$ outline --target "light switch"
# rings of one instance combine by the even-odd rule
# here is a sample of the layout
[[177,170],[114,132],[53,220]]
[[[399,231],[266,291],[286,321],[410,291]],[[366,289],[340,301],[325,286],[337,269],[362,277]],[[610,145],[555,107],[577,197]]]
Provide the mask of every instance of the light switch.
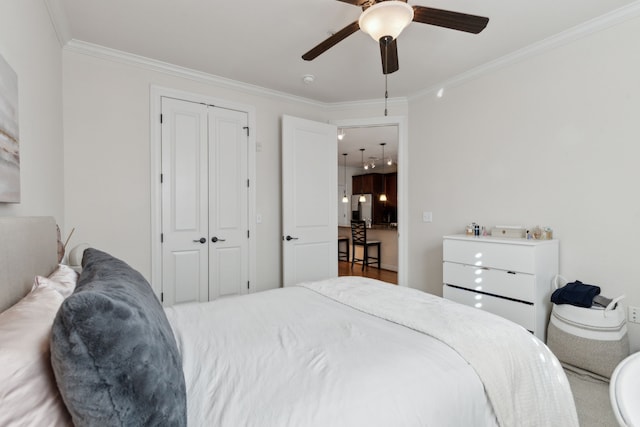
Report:
[[423,210],[422,217],[423,222],[427,223],[431,223],[432,221],[432,212],[424,211]]

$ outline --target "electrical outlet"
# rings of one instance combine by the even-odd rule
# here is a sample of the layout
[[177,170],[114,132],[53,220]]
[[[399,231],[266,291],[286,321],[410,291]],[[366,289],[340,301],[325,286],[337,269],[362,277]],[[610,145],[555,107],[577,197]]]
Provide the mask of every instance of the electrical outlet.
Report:
[[628,321],[634,323],[640,323],[640,307],[636,307],[630,306],[628,308]]

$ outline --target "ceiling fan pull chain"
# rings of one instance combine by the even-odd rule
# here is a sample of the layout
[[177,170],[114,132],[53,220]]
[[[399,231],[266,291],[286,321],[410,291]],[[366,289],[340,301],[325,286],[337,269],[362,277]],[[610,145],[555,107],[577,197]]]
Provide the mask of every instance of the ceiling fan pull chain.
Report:
[[387,116],[387,103],[388,97],[387,80],[387,74],[385,74],[385,103],[384,116]]

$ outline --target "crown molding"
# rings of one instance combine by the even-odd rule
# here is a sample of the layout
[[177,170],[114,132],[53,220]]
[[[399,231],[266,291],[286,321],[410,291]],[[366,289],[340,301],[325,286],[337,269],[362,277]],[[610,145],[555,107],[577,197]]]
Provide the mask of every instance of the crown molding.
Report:
[[[329,109],[334,110],[363,109],[364,108],[375,108],[384,107],[384,99],[369,99],[371,100],[366,100],[342,102],[327,103],[323,104]],[[387,106],[408,106],[408,98],[404,97],[395,97],[393,98],[387,98]]]
[[60,0],[44,0],[47,9],[58,40],[61,47],[64,47],[71,39],[71,33],[66,14],[60,3]]
[[314,105],[326,105],[317,101],[262,87],[214,75],[165,62],[83,41],[73,39],[64,46],[65,50],[125,64],[173,76],[187,79],[206,84],[211,84],[244,92],[253,95],[276,97],[290,101]]
[[[279,98],[283,100],[306,104],[328,111],[340,109],[376,108],[384,105],[384,100],[364,100],[349,102],[326,103],[214,75],[141,56],[70,38],[69,26],[64,12],[58,0],[44,0],[61,45],[65,50],[88,55],[182,78],[241,91],[251,95]],[[636,0],[632,3],[580,25],[533,44],[527,47],[467,71],[407,97],[392,98],[387,101],[388,105],[405,106],[411,101],[427,96],[434,96],[440,89],[458,86],[481,76],[556,48],[634,18],[640,15],[640,0]]]
[[636,0],[632,3],[555,35],[530,45],[522,49],[462,73],[424,90],[417,92],[409,97],[409,102],[425,96],[435,96],[441,88],[445,89],[458,86],[486,74],[554,49],[590,35],[640,16],[640,0]]
[[[71,39],[64,46],[64,50],[87,55],[144,69],[191,80],[201,83],[214,85],[241,91],[251,95],[274,97],[287,101],[302,103],[326,110],[343,109],[353,109],[371,107],[379,107],[385,104],[383,100],[367,100],[350,102],[328,103],[297,96],[282,92],[218,76],[165,62],[75,39]],[[406,98],[390,98],[387,105],[406,105],[408,102]]]

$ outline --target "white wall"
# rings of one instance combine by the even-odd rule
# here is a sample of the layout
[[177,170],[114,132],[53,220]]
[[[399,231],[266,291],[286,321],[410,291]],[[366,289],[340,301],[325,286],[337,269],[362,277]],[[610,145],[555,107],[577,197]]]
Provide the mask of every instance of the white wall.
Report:
[[62,52],[51,23],[45,3],[41,0],[21,0],[0,2],[0,53],[18,75],[20,152],[21,164],[21,202],[17,204],[0,203],[0,216],[53,216],[62,228],[63,237],[67,234],[63,228],[64,216],[62,105]]
[[[409,279],[411,286],[440,295],[442,283],[442,235],[462,232],[465,225],[474,221],[483,225],[512,224],[551,226],[560,242],[560,271],[567,278],[601,286],[603,295],[611,297],[626,294],[628,304],[640,306],[640,288],[636,269],[640,250],[640,124],[640,48],[640,17],[626,22],[481,77],[454,88],[446,88],[444,98],[426,97],[410,101],[410,188]],[[640,327],[631,324],[632,347],[640,349]],[[421,223],[421,211],[433,211],[433,224]]]
[[151,198],[150,193],[150,130],[149,119],[150,87],[154,85],[189,92],[202,94],[236,103],[254,106],[256,110],[256,137],[259,150],[256,154],[256,212],[262,216],[262,223],[257,225],[257,283],[252,286],[252,290],[262,290],[281,286],[280,259],[281,232],[280,126],[282,114],[287,114],[319,121],[328,120],[322,108],[282,97],[262,96],[172,75],[119,61],[102,58],[64,49],[64,107],[65,159],[69,166],[65,174],[67,228],[75,227],[74,243],[87,242],[125,260],[149,279],[151,270],[150,239]]
[[[484,225],[515,224],[551,226],[561,242],[561,273],[569,278],[600,285],[605,296],[627,295],[627,304],[640,305],[640,288],[635,283],[635,260],[640,248],[640,201],[638,197],[640,141],[638,114],[640,110],[640,52],[636,45],[640,35],[640,19],[636,18],[447,90],[444,98],[420,97],[406,103],[390,104],[390,115],[409,114],[409,225],[409,281],[413,287],[441,294],[441,236],[459,231],[472,220]],[[255,106],[257,115],[257,210],[264,220],[257,228],[258,290],[280,285],[280,119],[283,113],[319,120],[381,116],[381,105],[337,105],[330,109],[276,97],[261,96],[73,52],[62,54],[44,3],[40,0],[24,0],[0,3],[0,53],[18,74],[22,193],[21,204],[0,204],[0,215],[53,215],[63,226],[63,234],[76,227],[72,245],[85,241],[121,256],[149,277],[150,189],[149,87],[155,85],[194,92]],[[640,328],[631,325],[633,347],[640,349]],[[434,223],[421,223],[421,212],[433,211]],[[62,106],[64,110],[64,148]]]

